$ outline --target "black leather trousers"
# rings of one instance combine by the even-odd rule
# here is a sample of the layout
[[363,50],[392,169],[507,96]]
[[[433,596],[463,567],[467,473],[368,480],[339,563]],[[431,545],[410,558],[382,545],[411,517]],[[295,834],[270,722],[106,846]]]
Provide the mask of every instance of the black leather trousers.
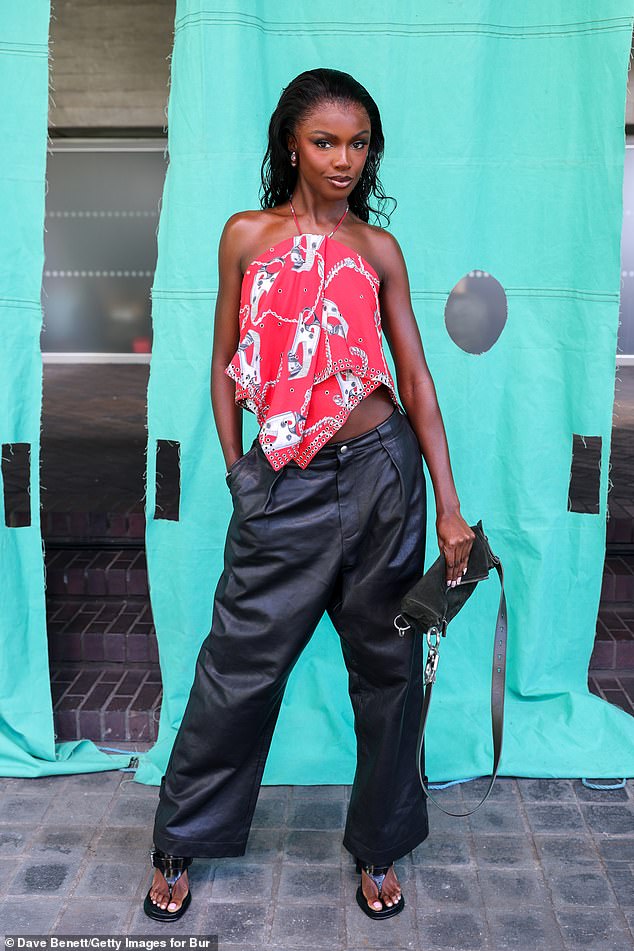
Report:
[[153,833],[154,843],[161,850],[181,856],[218,857],[244,855],[266,760],[288,677],[325,610],[338,634],[347,670],[357,746],[357,760],[343,839],[344,847],[366,863],[383,864],[396,860],[420,844],[429,834],[426,797],[418,780],[416,748],[422,703],[422,639],[408,631],[402,637],[393,624],[403,594],[424,572],[426,494],[422,457],[416,435],[406,415],[397,406],[387,420],[347,442],[325,443],[304,470],[293,461],[275,472],[257,441],[231,468],[228,478],[234,504],[224,550],[224,568],[215,591],[211,630],[199,650],[192,689],[161,785]]

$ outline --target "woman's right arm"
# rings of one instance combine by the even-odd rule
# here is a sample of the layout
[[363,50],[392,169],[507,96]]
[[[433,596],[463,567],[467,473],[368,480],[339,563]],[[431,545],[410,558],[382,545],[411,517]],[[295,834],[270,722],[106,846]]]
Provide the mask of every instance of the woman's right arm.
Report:
[[227,469],[243,454],[242,437],[242,423],[243,409],[235,404],[235,382],[223,372],[236,351],[239,340],[239,312],[242,277],[238,247],[240,242],[239,213],[228,218],[221,235],[218,252],[218,269],[219,281],[214,323],[211,369],[211,391],[212,411]]

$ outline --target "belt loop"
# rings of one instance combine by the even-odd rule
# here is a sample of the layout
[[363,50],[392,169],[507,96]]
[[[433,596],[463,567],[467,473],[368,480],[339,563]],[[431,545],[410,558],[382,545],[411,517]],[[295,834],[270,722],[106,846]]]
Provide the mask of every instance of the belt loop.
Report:
[[376,430],[381,446],[384,446],[385,442],[385,438],[380,426],[376,428]]
[[[404,415],[399,406],[397,404],[393,413],[389,417],[376,427],[376,431],[379,436],[382,445],[384,445],[386,437],[385,432],[392,433],[396,426],[401,426]],[[400,414],[401,419],[398,418]]]

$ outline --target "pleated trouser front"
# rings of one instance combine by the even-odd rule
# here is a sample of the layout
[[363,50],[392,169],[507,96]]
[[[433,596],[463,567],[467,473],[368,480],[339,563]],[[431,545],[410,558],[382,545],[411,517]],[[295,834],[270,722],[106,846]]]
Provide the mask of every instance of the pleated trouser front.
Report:
[[288,677],[325,611],[338,633],[347,670],[357,746],[357,760],[343,838],[344,847],[363,861],[381,864],[398,859],[421,843],[429,834],[427,804],[416,769],[416,747],[422,702],[422,639],[408,630],[402,637],[393,624],[403,594],[424,572],[426,492],[421,452],[408,416],[396,407],[389,418],[371,430],[345,442],[325,444],[304,470],[293,462],[275,472],[257,440],[232,467],[228,478],[234,506],[225,544],[224,567],[215,591],[211,630],[200,648],[191,691],[161,784],[153,834],[156,847],[179,856],[219,857],[244,855],[266,760]]

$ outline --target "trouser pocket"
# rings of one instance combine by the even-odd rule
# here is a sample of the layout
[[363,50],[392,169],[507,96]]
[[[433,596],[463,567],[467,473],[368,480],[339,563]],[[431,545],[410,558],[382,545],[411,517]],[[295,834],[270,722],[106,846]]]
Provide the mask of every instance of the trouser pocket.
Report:
[[254,455],[257,449],[257,445],[255,442],[251,447],[230,466],[225,477],[229,487],[235,481],[234,477],[249,460],[252,455]]

